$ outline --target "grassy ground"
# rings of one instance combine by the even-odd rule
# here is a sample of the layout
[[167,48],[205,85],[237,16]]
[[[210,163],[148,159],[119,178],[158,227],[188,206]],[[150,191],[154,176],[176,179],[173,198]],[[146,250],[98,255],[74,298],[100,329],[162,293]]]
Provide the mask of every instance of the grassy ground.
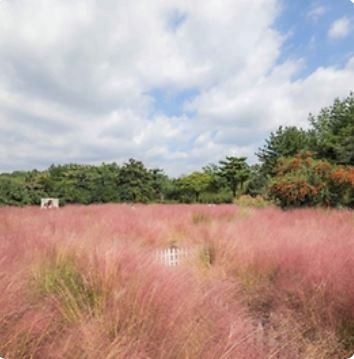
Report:
[[[254,209],[225,205],[215,207],[188,205],[104,205],[100,206],[71,206],[58,210],[0,208],[0,356],[10,359],[33,358],[207,358],[349,358],[354,352],[354,213],[349,211],[301,210],[283,212],[275,208]],[[171,245],[187,248],[197,254],[186,263],[174,269],[156,263],[156,251]]]

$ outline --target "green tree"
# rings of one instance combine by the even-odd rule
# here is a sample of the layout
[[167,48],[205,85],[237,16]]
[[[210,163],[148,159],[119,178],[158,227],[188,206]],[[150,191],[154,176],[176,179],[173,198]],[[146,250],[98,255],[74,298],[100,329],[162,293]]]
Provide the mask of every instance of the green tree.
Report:
[[262,167],[258,164],[257,164],[250,166],[250,176],[246,183],[246,186],[245,193],[253,197],[259,195],[264,195],[267,189],[268,179],[264,174],[262,171]]
[[95,166],[72,164],[66,164],[68,165],[56,166],[52,166],[49,170],[50,176],[50,181],[54,181],[54,185],[51,194],[60,198],[62,203],[77,203],[88,204],[92,203],[92,196],[95,180]]
[[151,172],[147,170],[142,162],[134,159],[130,159],[127,163],[125,163],[121,166],[117,180],[118,189],[120,198],[122,201],[135,202],[146,202],[151,201],[154,197],[153,178]]
[[40,203],[40,199],[44,197],[52,197],[52,189],[54,184],[50,179],[47,171],[42,172],[35,170],[26,173],[24,181],[24,185],[26,188],[28,193],[29,199],[31,205],[37,205]]
[[173,185],[172,182],[164,172],[162,169],[161,169],[156,168],[149,171],[151,175],[151,184],[153,188],[153,199],[162,202],[165,198],[172,190]]
[[284,127],[280,126],[276,131],[271,133],[264,146],[258,150],[256,154],[261,164],[261,171],[263,175],[273,176],[276,175],[276,166],[279,159],[283,157],[292,157],[301,152],[308,150],[310,141],[308,133],[302,129],[295,127]]
[[250,175],[250,170],[249,166],[246,161],[248,159],[245,157],[235,157],[229,156],[224,160],[218,162],[220,163],[219,172],[221,177],[225,178],[226,181],[234,197],[236,196],[237,190],[240,186],[241,191],[243,189],[243,185]]
[[0,206],[10,206],[14,205],[17,206],[21,206],[30,204],[30,198],[24,182],[22,178],[9,175],[0,175]]
[[190,194],[194,197],[195,202],[199,202],[200,194],[205,191],[206,191],[211,182],[211,176],[204,172],[195,171],[189,175],[183,177],[179,179],[178,184],[181,191],[185,193]]
[[108,164],[104,163],[96,168],[93,177],[92,201],[96,203],[100,203],[119,202],[120,200],[119,192],[117,183],[120,169],[118,165],[115,163]]
[[342,100],[338,99],[335,100],[332,106],[323,108],[317,116],[310,115],[309,119],[313,129],[310,131],[312,148],[316,155],[320,158],[329,160],[338,164],[349,165],[354,165],[354,95],[352,92],[349,96]]
[[215,193],[223,191],[228,190],[228,185],[226,180],[220,173],[220,169],[218,165],[211,163],[202,168],[203,172],[209,175],[210,177],[210,183],[208,187],[208,191],[214,193]]

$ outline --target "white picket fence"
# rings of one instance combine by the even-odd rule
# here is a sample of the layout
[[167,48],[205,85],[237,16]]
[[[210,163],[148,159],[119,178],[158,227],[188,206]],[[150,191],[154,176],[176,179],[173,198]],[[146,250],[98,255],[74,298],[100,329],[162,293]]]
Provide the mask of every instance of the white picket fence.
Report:
[[181,248],[173,247],[171,247],[166,249],[158,251],[156,254],[156,258],[158,262],[164,265],[173,267],[174,266],[178,266],[184,262],[188,259],[193,255],[195,251]]

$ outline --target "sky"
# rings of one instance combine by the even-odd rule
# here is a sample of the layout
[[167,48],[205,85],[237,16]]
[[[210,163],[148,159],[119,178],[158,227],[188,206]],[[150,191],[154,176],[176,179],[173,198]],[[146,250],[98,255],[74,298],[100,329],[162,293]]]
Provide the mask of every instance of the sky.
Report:
[[199,169],[209,163],[216,163],[227,155],[247,156],[250,163],[256,162],[255,152],[263,145],[266,137],[281,125],[308,127],[308,113],[317,113],[322,107],[330,105],[336,97],[343,98],[354,90],[354,3],[350,0],[87,0],[0,0],[0,172],[46,168],[52,164],[71,163],[94,164],[116,162],[120,164],[131,158],[142,160],[146,166],[163,168],[168,175],[177,176]]

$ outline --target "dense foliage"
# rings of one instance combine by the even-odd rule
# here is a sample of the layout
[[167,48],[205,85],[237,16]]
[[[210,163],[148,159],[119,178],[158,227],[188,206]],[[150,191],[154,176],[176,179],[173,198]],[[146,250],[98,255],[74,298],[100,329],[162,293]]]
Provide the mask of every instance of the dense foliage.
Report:
[[312,148],[317,154],[318,158],[325,158],[336,163],[346,165],[354,165],[354,94],[352,93],[348,97],[343,100],[336,99],[331,107],[323,108],[317,117],[310,115],[310,121],[312,125],[309,135],[312,142]]
[[278,161],[278,168],[277,175],[272,179],[269,192],[272,198],[283,207],[290,207],[313,206],[319,205],[336,207],[341,205],[352,207],[354,204],[354,167],[334,165],[327,161],[323,160],[314,160],[308,153],[291,158],[285,158]]
[[[317,116],[309,115],[310,127],[307,131],[293,127],[280,128],[267,139],[265,144],[257,154],[261,164],[257,174],[253,179],[253,192],[258,193],[265,193],[283,207],[314,206],[343,206],[354,207],[354,186],[353,182],[354,164],[354,96],[352,92],[348,97],[342,100],[336,99],[332,106],[322,109]],[[258,183],[260,187],[254,187]],[[263,177],[267,177],[266,182]]]
[[262,165],[262,175],[272,176],[276,174],[276,169],[278,160],[283,157],[292,157],[300,152],[309,149],[309,137],[306,131],[293,127],[284,127],[280,126],[276,132],[270,134],[269,139],[266,139],[266,143],[264,147],[260,149],[257,153],[258,158]]
[[115,163],[96,166],[74,164],[51,166],[48,170],[42,171],[16,172],[0,175],[0,205],[32,205],[39,204],[42,197],[59,197],[62,204],[74,203],[83,204],[117,202],[136,202],[143,203],[168,201],[190,203],[194,202],[211,203],[231,203],[238,187],[248,178],[250,172],[245,158],[227,157],[227,165],[218,166],[214,165],[207,166],[201,171],[197,171],[177,179],[171,179],[160,169],[147,169],[142,162],[132,159],[120,166]]
[[59,197],[62,204],[73,203],[83,204],[117,202],[137,202],[230,203],[240,195],[261,196],[267,199],[272,199],[278,204],[284,207],[301,206],[354,206],[353,193],[354,139],[354,96],[352,92],[347,98],[335,100],[332,106],[322,109],[317,116],[310,114],[309,119],[310,128],[306,130],[295,127],[280,127],[267,138],[264,145],[256,154],[260,163],[250,167],[245,157],[228,156],[217,164],[209,164],[203,168],[175,179],[168,177],[160,168],[149,169],[140,161],[132,159],[122,165],[104,163],[98,166],[73,164],[53,165],[45,171],[18,171],[8,174],[0,174],[0,205],[29,205],[38,204],[43,197]]

